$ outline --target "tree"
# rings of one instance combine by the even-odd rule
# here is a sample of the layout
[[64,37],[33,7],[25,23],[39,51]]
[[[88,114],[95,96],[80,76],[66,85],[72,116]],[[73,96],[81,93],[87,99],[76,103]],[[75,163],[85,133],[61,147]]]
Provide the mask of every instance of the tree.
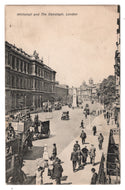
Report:
[[100,96],[100,101],[105,105],[107,106],[112,104],[115,100],[115,89],[116,83],[115,76],[110,75],[107,79],[104,79],[100,85],[99,90],[98,88],[98,92]]

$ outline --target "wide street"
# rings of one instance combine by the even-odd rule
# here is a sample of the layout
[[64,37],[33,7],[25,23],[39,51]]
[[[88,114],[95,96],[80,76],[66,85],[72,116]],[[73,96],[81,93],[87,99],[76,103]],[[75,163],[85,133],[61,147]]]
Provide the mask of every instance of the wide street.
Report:
[[[75,138],[76,140],[76,137],[80,136],[81,130],[80,125],[82,118],[84,121],[85,126],[90,125],[95,117],[96,116],[89,116],[86,120],[83,114],[83,109],[77,108],[75,109],[69,108],[66,106],[65,106],[61,109],[63,110],[54,111],[51,113],[38,113],[39,117],[40,120],[44,121],[49,119],[50,121],[50,129],[51,133],[49,138],[38,140],[33,141],[33,148],[26,153],[24,157],[24,163],[23,170],[27,176],[34,176],[37,166],[38,164],[39,166],[39,161],[38,161],[42,156],[43,152],[43,148],[46,143],[47,143],[49,156],[51,156],[53,146],[53,143],[56,143],[57,147],[57,152],[58,156]],[[68,121],[61,120],[61,116],[63,111],[69,111],[70,120],[66,120]],[[93,109],[97,109],[95,108],[98,106],[99,109],[99,105],[96,105],[97,104],[93,105]],[[35,114],[32,114],[32,119],[34,118]]]

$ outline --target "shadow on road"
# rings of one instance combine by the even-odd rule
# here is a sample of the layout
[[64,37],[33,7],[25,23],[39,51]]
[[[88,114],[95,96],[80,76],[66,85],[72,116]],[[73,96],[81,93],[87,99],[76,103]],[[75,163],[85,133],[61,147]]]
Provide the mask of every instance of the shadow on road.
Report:
[[71,185],[72,183],[73,182],[70,182],[66,183],[61,183],[61,185]]
[[69,176],[62,176],[61,179],[61,181],[66,181],[68,177]]
[[34,176],[27,176],[26,178],[26,182],[25,180],[24,185],[28,185],[28,184],[32,185],[36,184],[36,177]]
[[24,156],[24,160],[35,160],[42,157],[44,148],[45,147],[33,146],[31,150],[28,150],[26,154]]
[[93,165],[95,166],[99,164],[101,162],[97,162]]

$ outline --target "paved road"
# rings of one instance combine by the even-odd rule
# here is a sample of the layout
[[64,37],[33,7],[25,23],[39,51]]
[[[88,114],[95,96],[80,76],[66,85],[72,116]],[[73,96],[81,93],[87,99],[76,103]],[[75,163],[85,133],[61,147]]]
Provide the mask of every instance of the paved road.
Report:
[[[49,118],[51,118],[50,121],[50,127],[51,133],[50,138],[33,141],[33,146],[32,150],[29,150],[24,157],[24,164],[23,171],[29,176],[33,176],[35,172],[37,165],[37,159],[41,158],[43,153],[43,147],[46,143],[48,147],[49,156],[51,155],[52,151],[52,147],[53,143],[56,143],[57,145],[57,150],[59,155],[75,138],[79,136],[81,132],[80,125],[82,119],[84,120],[85,126],[86,126],[91,123],[94,118],[94,116],[89,116],[86,120],[84,117],[82,109],[72,109],[64,106],[62,110],[55,111],[51,113],[39,113],[39,119],[44,121],[45,120]],[[67,121],[61,120],[62,111],[66,111],[69,110],[70,120]],[[35,114],[33,114],[32,117],[33,119]]]

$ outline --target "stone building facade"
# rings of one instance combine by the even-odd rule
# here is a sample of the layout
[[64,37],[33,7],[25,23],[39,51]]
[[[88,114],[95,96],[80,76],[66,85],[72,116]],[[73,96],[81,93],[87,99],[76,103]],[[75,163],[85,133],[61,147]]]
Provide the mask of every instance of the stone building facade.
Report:
[[57,82],[55,86],[55,100],[60,101],[64,104],[67,104],[68,103],[69,89],[68,85],[60,84]]
[[85,81],[83,81],[82,85],[78,88],[77,89],[78,103],[82,103],[90,101],[98,99],[97,98],[97,89],[96,91],[97,87],[96,88],[97,84],[94,84],[92,79],[90,79],[88,84],[87,85]]
[[55,80],[56,72],[52,69],[43,63],[43,60],[40,60],[38,55],[36,51],[35,50],[33,56],[28,55],[28,54],[21,49],[16,47],[13,45],[7,42],[5,42],[5,106],[6,114],[14,112],[21,110],[30,109],[34,109],[41,108],[44,101],[50,101],[54,99],[55,95]]

